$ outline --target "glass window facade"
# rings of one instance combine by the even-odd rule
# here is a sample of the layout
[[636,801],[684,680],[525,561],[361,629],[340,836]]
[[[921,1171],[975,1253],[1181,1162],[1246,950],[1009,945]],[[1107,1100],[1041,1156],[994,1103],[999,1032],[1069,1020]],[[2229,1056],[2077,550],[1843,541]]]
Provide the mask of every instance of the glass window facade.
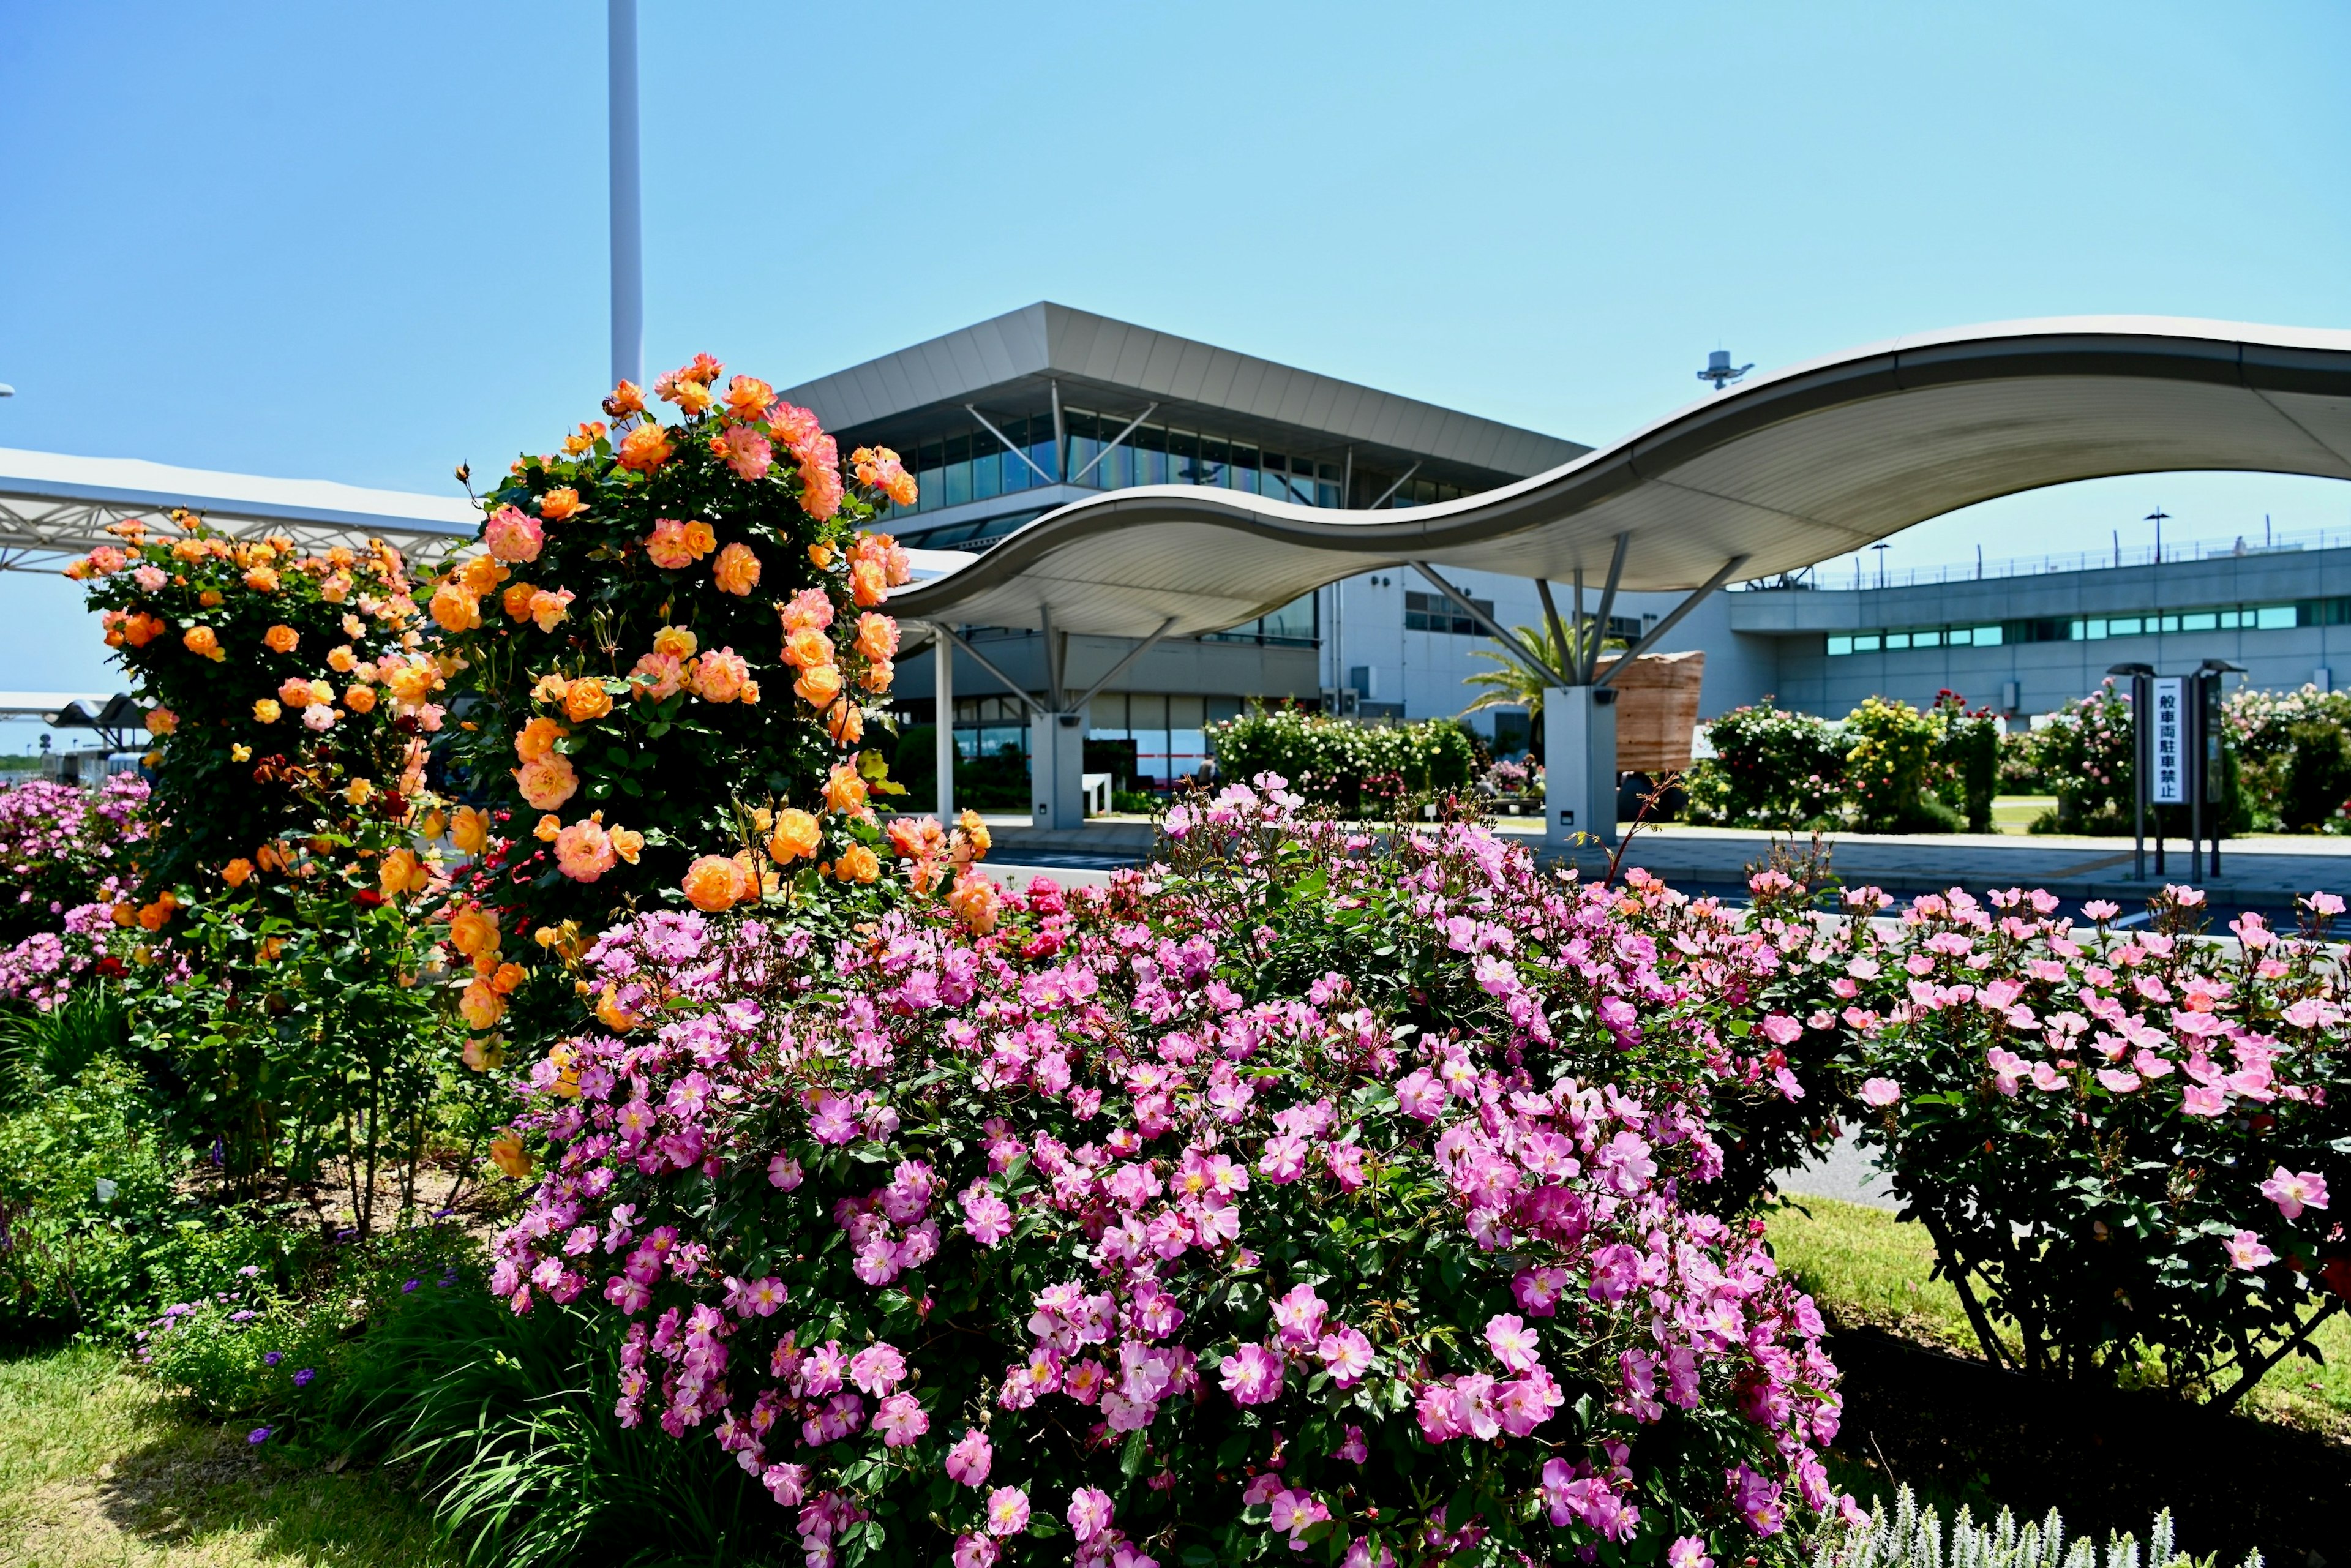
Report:
[[1917,648],[2074,641],[2218,631],[2283,630],[2300,626],[2351,624],[2351,598],[2295,602],[2158,611],[2097,617],[2015,620],[1990,625],[1884,629],[1827,637],[1827,652],[1831,656]]
[[[1442,594],[1407,591],[1405,594],[1405,630],[1481,636],[1486,634],[1477,620]],[[1492,601],[1471,598],[1470,602],[1489,620],[1495,612]]]
[[[1164,785],[1196,776],[1211,761],[1206,727],[1236,716],[1242,707],[1241,699],[1193,694],[1101,694],[1090,705],[1087,738],[1134,743],[1138,777]],[[958,753],[967,759],[1004,755],[1027,756],[1029,723],[1024,707],[1009,695],[956,698],[955,735]]]

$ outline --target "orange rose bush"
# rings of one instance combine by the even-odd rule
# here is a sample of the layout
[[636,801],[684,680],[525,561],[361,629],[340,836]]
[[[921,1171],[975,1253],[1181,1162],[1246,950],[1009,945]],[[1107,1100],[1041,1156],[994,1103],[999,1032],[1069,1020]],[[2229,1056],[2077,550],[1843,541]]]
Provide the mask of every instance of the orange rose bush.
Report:
[[363,1228],[372,1223],[378,1167],[413,1170],[423,1151],[427,1106],[455,1051],[423,973],[434,956],[423,918],[444,878],[436,862],[444,814],[426,783],[429,737],[444,725],[445,680],[398,552],[380,542],[306,552],[285,536],[235,539],[182,512],[164,524],[117,524],[120,544],[101,547],[70,569],[104,620],[106,640],[150,706],[151,830],[113,917],[132,976],[148,975],[135,1010],[143,1040],[170,1063],[181,1087],[168,1119],[188,1145],[210,1149],[225,1177],[246,1187],[280,1175],[312,1180],[338,1159]]
[[426,604],[469,694],[456,749],[472,805],[458,817],[458,848],[479,857],[462,885],[467,926],[451,925],[452,945],[477,973],[464,1009],[477,1032],[498,1028],[510,1003],[489,978],[505,967],[551,977],[543,1007],[569,1006],[550,950],[568,964],[617,915],[665,904],[713,913],[794,894],[828,878],[857,884],[875,880],[883,842],[868,800],[889,790],[879,753],[861,749],[867,727],[885,715],[899,632],[880,606],[908,576],[906,556],[888,537],[858,531],[882,499],[913,500],[913,482],[887,449],[842,456],[809,412],[778,399],[768,384],[703,357],[653,382],[654,403],[626,382],[553,455],[524,456],[486,497],[481,538],[435,576]]

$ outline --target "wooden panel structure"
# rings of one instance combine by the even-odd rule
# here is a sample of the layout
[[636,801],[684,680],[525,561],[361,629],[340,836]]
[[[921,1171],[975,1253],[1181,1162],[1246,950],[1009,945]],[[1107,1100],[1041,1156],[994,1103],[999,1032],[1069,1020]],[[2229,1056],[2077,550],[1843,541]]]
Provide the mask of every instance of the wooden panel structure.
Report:
[[[1698,714],[1705,658],[1704,651],[1642,654],[1611,684],[1620,695],[1616,705],[1617,765],[1621,771],[1645,773],[1654,779],[1666,773],[1685,771],[1691,766],[1693,737]],[[1619,661],[1609,657],[1599,662],[1599,672],[1606,672]]]

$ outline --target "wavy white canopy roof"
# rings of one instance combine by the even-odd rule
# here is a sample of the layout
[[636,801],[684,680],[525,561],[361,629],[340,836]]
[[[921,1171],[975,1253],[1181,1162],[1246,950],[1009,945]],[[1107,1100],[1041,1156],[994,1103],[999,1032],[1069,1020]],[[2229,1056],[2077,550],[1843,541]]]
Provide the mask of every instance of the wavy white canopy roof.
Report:
[[1194,486],[1112,490],[1042,516],[970,564],[896,595],[892,609],[905,618],[963,624],[1039,626],[1117,636],[1187,635],[1233,626],[1343,576],[1413,560],[1562,580],[1580,569],[1594,582],[1606,571],[1617,535],[1629,535],[1622,588],[1681,591],[1705,584],[1737,557],[1741,578],[1794,570],[1977,501],[2076,479],[2163,470],[2255,470],[2351,478],[2351,332],[2159,318],[2097,317],[2001,323],[1907,337],[1803,363],[1708,397],[1618,442],[1518,483],[1456,501],[1401,510],[1333,512]]

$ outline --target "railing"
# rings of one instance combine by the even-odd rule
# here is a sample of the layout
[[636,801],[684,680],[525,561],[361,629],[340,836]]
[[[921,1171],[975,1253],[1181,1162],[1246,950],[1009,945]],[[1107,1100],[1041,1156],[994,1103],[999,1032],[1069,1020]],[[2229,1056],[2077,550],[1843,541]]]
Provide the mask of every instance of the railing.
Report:
[[1737,585],[1742,590],[1780,589],[1856,590],[1906,587],[2224,559],[2254,558],[2351,547],[2351,529],[2323,528],[2219,539],[2166,540],[2159,546],[2116,547],[2109,549],[1889,570],[1862,561],[1825,563],[1773,580],[1758,580]]

